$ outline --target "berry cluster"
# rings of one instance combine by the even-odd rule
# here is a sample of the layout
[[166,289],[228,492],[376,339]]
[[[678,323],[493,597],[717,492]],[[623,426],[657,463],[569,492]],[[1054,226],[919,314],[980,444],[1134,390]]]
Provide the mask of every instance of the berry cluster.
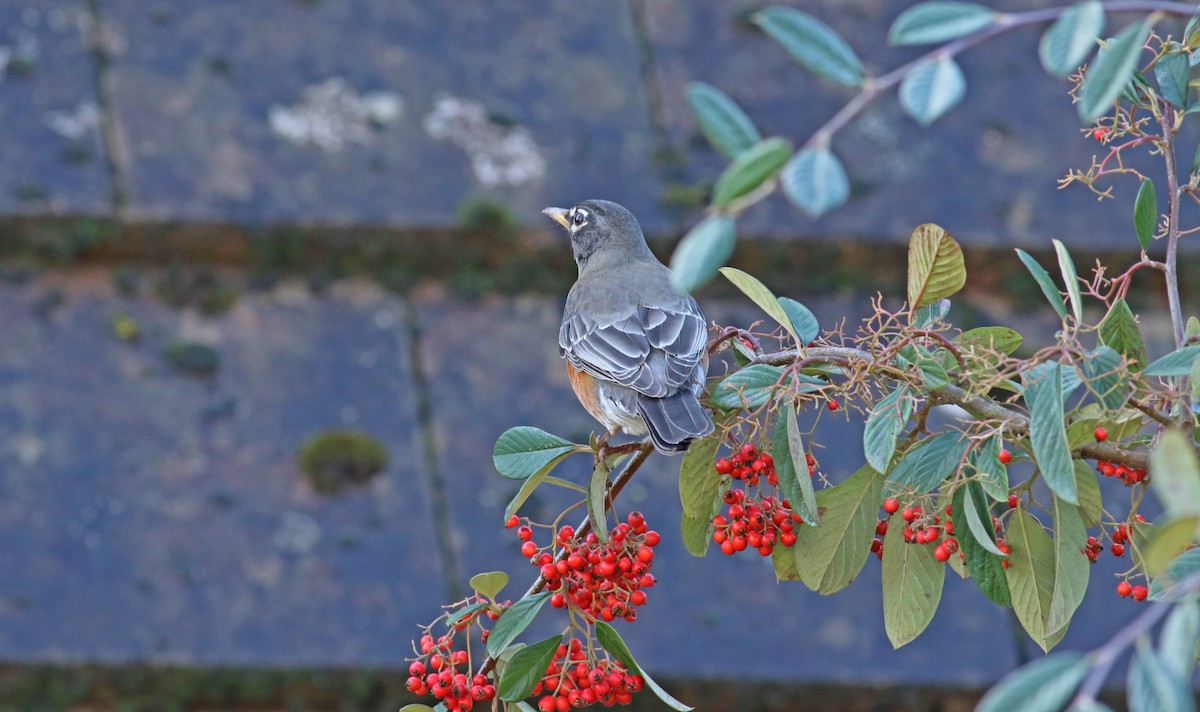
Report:
[[1128,487],[1144,481],[1147,474],[1146,470],[1132,468],[1103,461],[1098,461],[1096,469],[1101,474],[1106,477],[1116,477]]
[[1144,585],[1131,585],[1128,581],[1124,581],[1119,582],[1116,588],[1116,593],[1121,597],[1131,597],[1136,601],[1140,602],[1146,599],[1148,595],[1148,588]]
[[537,707],[542,712],[561,712],[598,703],[608,707],[614,704],[628,704],[632,699],[632,695],[642,689],[644,682],[640,675],[632,674],[620,663],[607,657],[597,657],[594,651],[585,648],[579,639],[573,637],[568,644],[560,644],[543,678],[534,688],[532,694],[539,697]]
[[[749,548],[757,551],[763,556],[771,555],[776,545],[792,546],[797,538],[793,528],[803,520],[792,509],[787,499],[764,493],[779,485],[778,477],[772,456],[750,444],[745,444],[729,458],[719,458],[713,466],[718,475],[730,477],[733,486],[724,493],[725,512],[713,517],[713,540],[727,556]],[[809,477],[816,472],[816,463],[811,454],[806,454]]]
[[529,526],[522,526],[517,529],[517,536],[522,542],[521,552],[535,565],[546,582],[546,589],[552,592],[549,603],[556,608],[573,607],[590,620],[611,621],[619,617],[631,622],[637,617],[637,608],[645,604],[647,597],[645,590],[655,585],[655,577],[649,573],[660,536],[656,531],[647,529],[644,515],[635,511],[610,531],[607,542],[601,542],[594,532],[578,538],[573,527],[565,526],[557,530],[555,545],[559,549],[557,557],[551,550],[539,550]]
[[[435,637],[431,632],[435,624],[430,625],[419,641],[419,657],[410,663],[406,688],[415,695],[423,696],[428,694],[441,701],[448,710],[470,711],[475,703],[490,701],[496,696],[496,689],[486,676],[481,674],[470,675],[470,656],[466,648],[455,648],[456,634],[478,624],[482,615],[496,621],[506,604],[501,607],[491,603],[483,610],[476,609],[477,604],[486,602],[476,597],[471,597],[464,601],[463,608],[475,611],[462,618],[452,618],[453,613],[444,614],[438,620],[446,619],[451,628],[444,634]],[[481,626],[480,640],[486,642],[488,631]]]
[[[894,498],[887,498],[882,502],[882,507],[887,516],[878,520],[876,527],[876,536],[872,541],[870,550],[881,560],[883,556],[883,538],[889,529],[888,516],[900,512],[901,519],[906,523],[901,535],[906,544],[920,544],[937,543],[933,551],[934,558],[940,562],[947,562],[957,552],[961,558],[958,541],[954,536],[954,523],[950,516],[951,508],[948,504],[944,510],[945,519],[937,515],[927,515],[921,505],[917,505],[901,508],[899,501]],[[997,534],[997,546],[1006,556],[1012,550],[999,535],[1001,530],[999,521],[993,517],[992,524]],[[1006,558],[1001,562],[1004,568],[1008,568],[1008,562]]]

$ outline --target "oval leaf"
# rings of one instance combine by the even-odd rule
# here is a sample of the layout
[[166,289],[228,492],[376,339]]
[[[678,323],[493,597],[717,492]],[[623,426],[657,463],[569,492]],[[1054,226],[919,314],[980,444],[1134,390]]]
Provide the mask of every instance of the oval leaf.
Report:
[[1136,235],[1142,250],[1148,250],[1152,242],[1158,221],[1158,213],[1155,187],[1153,181],[1149,178],[1145,178],[1142,182],[1135,201],[1134,214],[1134,224]]
[[477,574],[470,579],[469,584],[471,588],[482,596],[488,599],[494,600],[496,596],[506,585],[509,579],[508,574],[502,571],[495,571]]
[[521,649],[507,661],[497,685],[497,696],[503,701],[516,702],[529,696],[534,688],[543,678],[562,638],[561,633]]
[[894,45],[934,44],[971,34],[991,24],[997,16],[992,9],[976,4],[961,2],[926,2],[907,9],[898,16],[889,30],[888,42]]
[[529,478],[557,458],[570,452],[577,447],[574,443],[531,426],[518,426],[510,429],[501,435],[495,444],[493,454],[494,465],[498,472],[506,478],[519,480]]
[[984,441],[979,447],[971,452],[969,456],[969,462],[978,475],[978,480],[985,493],[995,501],[1005,501],[1009,493],[1009,481],[1007,469],[999,460],[999,453],[1002,443],[1000,436],[993,436]]
[[733,100],[713,86],[700,82],[692,82],[687,86],[686,97],[690,107],[703,133],[711,145],[720,153],[731,160],[747,149],[761,141],[761,136],[750,119]]
[[801,345],[807,344],[816,339],[819,334],[819,325],[817,319],[810,310],[798,301],[785,297],[779,297],[778,302],[785,313],[790,324],[790,330],[799,340]]
[[1143,340],[1134,315],[1124,300],[1118,300],[1112,306],[1099,327],[1099,336],[1102,343],[1109,346],[1131,361],[1135,371],[1144,368],[1148,360]]
[[1064,502],[1059,497],[1053,496],[1055,563],[1055,572],[1050,605],[1047,615],[1046,628],[1047,632],[1056,632],[1066,627],[1083,599],[1087,586],[1091,567],[1086,557],[1079,555],[1086,542],[1087,533],[1078,507]]
[[1167,710],[1174,712],[1194,712],[1196,708],[1195,699],[1191,692],[1190,681],[1177,678],[1143,639],[1139,644],[1128,671],[1127,696],[1131,712],[1161,712]]
[[917,309],[954,294],[965,284],[966,272],[962,251],[954,239],[942,228],[932,223],[927,223],[915,229],[910,238],[908,254],[908,299],[911,309]]
[[[816,526],[819,522],[820,517],[796,413],[796,409],[790,402],[783,406],[775,425],[772,453],[775,461],[781,487],[786,495],[794,511],[800,514],[809,525]],[[791,467],[780,467],[779,462],[790,462]]]
[[907,489],[917,494],[925,493],[931,491],[943,481],[958,471],[970,442],[959,432],[945,432],[926,439],[909,449],[887,475],[887,481],[898,489]]
[[693,708],[677,700],[657,684],[637,663],[616,630],[610,625],[602,621],[595,621],[596,638],[604,649],[625,666],[629,671],[642,676],[646,688],[650,689],[666,705],[679,712],[690,712]]
[[1081,364],[1089,391],[1094,394],[1105,408],[1111,410],[1118,410],[1124,407],[1128,399],[1131,387],[1127,376],[1122,369],[1122,357],[1112,347],[1102,345],[1086,353]]
[[774,137],[762,141],[740,153],[719,177],[713,189],[712,202],[714,206],[726,206],[754,190],[777,173],[787,160],[791,152],[791,144],[783,138]]
[[906,524],[897,512],[892,515],[883,545],[882,578],[885,631],[894,648],[898,648],[914,639],[928,626],[939,604],[944,583],[946,566],[933,557],[934,544],[911,544],[904,541],[902,531]]
[[542,607],[549,599],[551,592],[543,591],[520,599],[504,611],[492,627],[488,637],[486,648],[489,656],[496,657],[502,652],[528,627]]
[[1014,710],[1025,712],[1058,712],[1064,708],[1090,668],[1088,661],[1081,653],[1066,652],[1048,656],[1025,665],[1006,676],[981,699],[975,712],[1008,712]]
[[964,75],[956,63],[949,56],[938,59],[924,62],[910,71],[901,84],[899,92],[900,104],[907,114],[923,126],[929,125],[960,102],[964,94],[966,85]]
[[1023,373],[1025,399],[1030,417],[1030,437],[1034,458],[1047,484],[1055,494],[1071,504],[1078,504],[1075,484],[1074,471],[1064,423],[1063,367],[1055,362],[1044,362]]
[[887,472],[897,444],[897,439],[912,412],[913,402],[909,386],[903,383],[878,402],[872,410],[866,422],[863,436],[864,450],[868,464],[879,472]]
[[1188,94],[1188,85],[1190,68],[1188,55],[1178,49],[1178,45],[1172,44],[1172,51],[1160,57],[1154,65],[1154,74],[1163,98],[1178,109],[1186,109]]
[[728,260],[732,254],[736,240],[734,220],[726,215],[714,215],[693,227],[678,245],[670,261],[672,287],[682,293],[688,293],[707,283]]
[[589,520],[592,524],[592,531],[601,543],[607,542],[609,537],[605,506],[609,483],[608,476],[608,469],[604,461],[599,461],[595,466],[589,481],[588,494],[586,503]]
[[[985,544],[995,547],[994,532],[989,525],[980,535],[971,527],[958,538],[966,570],[979,589],[991,600],[1007,608],[1011,603],[1003,562],[1003,556],[989,553]],[[988,515],[987,502],[978,484],[969,480],[963,485],[956,489],[952,497],[952,513],[954,521],[962,521],[967,518],[968,507]]]
[[1078,111],[1083,121],[1090,123],[1111,108],[1132,77],[1139,57],[1151,29],[1150,22],[1143,20],[1131,24],[1119,33],[1098,56],[1087,72],[1079,94]]
[[1079,285],[1079,281],[1075,267],[1066,246],[1059,240],[1053,238],[1052,242],[1054,246],[1060,267],[1060,271],[1066,287],[1073,315],[1077,322],[1082,321],[1082,300]]
[[1104,30],[1105,18],[1103,6],[1096,0],[1090,0],[1078,4],[1065,11],[1053,25],[1044,33],[1039,48],[1039,55],[1042,65],[1049,74],[1058,77],[1066,77],[1081,65],[1096,45],[1096,40]]
[[548,475],[562,460],[579,449],[574,448],[557,456],[524,481],[518,491],[506,506],[503,518],[506,521],[519,510],[537,488],[544,482],[554,479]]
[[1050,648],[1054,631],[1046,631],[1046,622],[1048,617],[1053,593],[1054,565],[1054,545],[1039,522],[1023,510],[1017,510],[1011,520],[1005,538],[1011,549],[1008,559],[1009,563],[1006,573],[1014,612],[1028,634],[1044,651]]
[[770,7],[756,14],[753,20],[796,61],[817,76],[849,86],[858,86],[863,80],[862,64],[848,44],[826,24],[806,13],[788,7]]
[[843,166],[836,156],[828,148],[806,148],[796,153],[782,169],[780,178],[784,193],[790,202],[812,217],[817,217],[845,203],[849,196],[849,181]]
[[1170,377],[1188,376],[1195,361],[1200,354],[1200,346],[1185,346],[1158,359],[1145,368],[1144,374],[1149,376]]
[[762,364],[754,364],[733,373],[712,387],[710,399],[713,404],[723,408],[756,408],[764,404],[771,398],[783,372],[783,368]]
[[763,283],[753,276],[741,270],[726,266],[719,271],[724,276],[779,324],[785,327],[796,341],[802,344],[807,342],[801,342],[787,311],[780,301]]
[[820,527],[801,527],[796,530],[797,541],[789,550],[779,545],[775,548],[794,552],[796,567],[802,581],[807,587],[823,595],[829,595],[846,587],[854,580],[865,564],[870,553],[870,543],[875,533],[876,521],[883,480],[882,476],[869,467],[863,467],[842,483],[816,492],[816,507],[823,512]]
[[1151,454],[1149,470],[1151,485],[1169,518],[1200,516],[1200,466],[1190,438],[1179,430],[1171,429],[1165,432]]

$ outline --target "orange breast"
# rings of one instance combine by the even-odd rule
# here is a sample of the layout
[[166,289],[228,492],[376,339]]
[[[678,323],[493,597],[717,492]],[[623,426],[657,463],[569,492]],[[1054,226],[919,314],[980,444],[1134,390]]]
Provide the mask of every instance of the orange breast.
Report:
[[600,422],[607,428],[611,428],[614,424],[608,421],[601,406],[596,379],[592,376],[573,367],[569,361],[563,361],[566,365],[569,381],[579,401],[591,416]]

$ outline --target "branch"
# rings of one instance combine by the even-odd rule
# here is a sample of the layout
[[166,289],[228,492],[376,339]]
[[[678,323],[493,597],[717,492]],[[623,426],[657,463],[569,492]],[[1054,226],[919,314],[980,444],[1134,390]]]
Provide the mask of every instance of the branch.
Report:
[[1167,106],[1163,111],[1157,112],[1162,131],[1162,150],[1165,166],[1168,191],[1167,233],[1165,238],[1167,242],[1164,275],[1176,349],[1181,348],[1184,342],[1184,326],[1179,294],[1177,268],[1177,257],[1180,234],[1179,226],[1180,190],[1175,156],[1174,137],[1174,110]]
[[[610,487],[608,496],[610,501],[614,500],[620,492],[646,460],[653,451],[653,445],[648,438],[640,443],[631,443],[637,447],[637,451],[617,476]],[[537,594],[545,587],[548,580],[540,575],[520,598],[524,598]],[[585,516],[576,528],[576,536],[585,537],[592,529],[592,523],[589,516]],[[484,660],[479,673],[486,674],[494,668],[497,661],[495,657],[489,656]],[[565,550],[559,552],[558,559],[565,558]]]
[[[972,396],[962,388],[952,384],[929,393],[929,400],[940,405],[956,405],[978,419],[999,421],[1005,433],[1013,437],[1020,437],[1028,434],[1030,421],[1026,414],[997,402],[985,396]],[[1107,442],[1097,442],[1083,445],[1076,450],[1083,457],[1124,465],[1138,469],[1149,469],[1149,455],[1145,449],[1127,450]],[[858,363],[869,365],[875,362],[874,356],[865,350],[849,347],[813,347],[805,350],[805,361],[834,363],[845,367]],[[794,349],[764,355],[755,362],[779,366],[788,365],[800,358]]]

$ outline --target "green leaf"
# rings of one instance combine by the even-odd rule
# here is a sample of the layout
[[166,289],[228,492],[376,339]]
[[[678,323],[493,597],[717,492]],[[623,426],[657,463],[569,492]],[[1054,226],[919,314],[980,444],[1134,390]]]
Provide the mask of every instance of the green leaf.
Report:
[[899,89],[899,97],[901,106],[907,114],[923,126],[927,126],[958,104],[962,99],[966,86],[965,78],[959,66],[948,55],[939,59],[922,62],[911,70],[905,77]]
[[1020,334],[1014,330],[1006,327],[992,326],[975,328],[967,331],[956,337],[954,341],[960,345],[960,350],[982,356],[978,351],[993,351],[1009,356],[1019,348],[1023,340]]
[[1149,471],[1151,486],[1169,517],[1200,516],[1200,466],[1190,438],[1179,430],[1169,429],[1164,433],[1151,453]]
[[791,155],[791,144],[783,138],[774,137],[761,141],[740,153],[725,170],[718,179],[713,189],[712,202],[714,206],[723,207],[755,190],[778,172]]
[[493,600],[498,594],[507,584],[509,580],[508,574],[502,571],[495,571],[476,574],[468,581],[471,588],[485,598]]
[[785,297],[781,297],[777,299],[787,317],[790,324],[790,330],[799,339],[801,347],[816,339],[819,334],[819,325],[817,319],[810,310],[798,301]]
[[1152,578],[1148,597],[1152,600],[1161,600],[1165,598],[1172,586],[1200,572],[1200,548],[1194,548],[1183,552],[1169,563],[1164,573]]
[[1002,439],[998,436],[993,436],[984,441],[979,447],[970,453],[968,461],[978,474],[980,483],[985,493],[995,501],[1005,501],[1009,493],[1009,480],[1007,468],[999,460],[999,454],[1002,444]]
[[812,483],[809,474],[802,439],[797,420],[795,407],[790,403],[786,403],[780,410],[772,431],[772,456],[775,462],[777,475],[782,491],[795,512],[801,515],[806,523],[816,526],[820,518]]
[[817,217],[840,206],[848,200],[850,189],[848,177],[840,161],[831,150],[823,148],[806,148],[796,152],[783,168],[780,177],[784,195],[797,207],[812,217]]
[[1131,362],[1134,370],[1144,369],[1148,360],[1143,340],[1132,312],[1124,300],[1118,300],[1112,306],[1099,326],[1099,336],[1102,343],[1111,347]]
[[752,409],[762,406],[774,395],[776,385],[785,386],[791,378],[781,381],[785,369],[764,364],[754,364],[731,374],[712,387],[710,399],[714,405],[724,408],[741,408]]
[[682,510],[686,515],[711,515],[712,500],[719,495],[721,477],[714,469],[714,464],[723,434],[719,429],[713,433],[701,439],[693,441],[685,452],[680,466],[679,477],[679,488]]
[[1040,266],[1032,256],[1018,248],[1016,251],[1020,259],[1034,278],[1049,302],[1061,318],[1065,319],[1067,314],[1061,293],[1057,289],[1046,270]]
[[[797,542],[790,550],[794,552],[796,566],[803,584],[822,595],[828,595],[847,587],[860,572],[870,554],[870,543],[874,535],[883,479],[882,475],[866,465],[840,484],[816,492],[816,507],[823,512],[821,527],[801,527],[796,530]],[[776,546],[776,552],[784,547]]]
[[714,215],[695,225],[680,242],[671,257],[670,264],[672,286],[681,293],[688,293],[707,283],[728,260],[732,254],[736,240],[735,223],[731,217],[724,215]]
[[1142,182],[1137,195],[1134,208],[1134,226],[1137,237],[1143,251],[1150,248],[1156,229],[1159,215],[1157,206],[1155,186],[1151,178],[1145,178]]
[[1103,515],[1103,503],[1096,473],[1087,463],[1081,460],[1074,460],[1073,463],[1080,514],[1085,525],[1089,527],[1099,526]]
[[1200,639],[1200,604],[1196,600],[1177,604],[1166,620],[1162,628],[1158,650],[1158,656],[1161,662],[1168,671],[1180,680],[1190,680],[1196,660],[1197,643]]
[[544,676],[562,638],[561,633],[521,649],[508,660],[497,684],[497,695],[502,701],[515,702],[529,696],[536,685]]
[[753,20],[796,61],[817,76],[849,86],[856,86],[862,83],[863,75],[862,64],[851,48],[837,33],[824,23],[808,14],[786,7],[770,7],[756,14]]
[[504,611],[492,627],[488,637],[486,648],[489,656],[496,657],[510,645],[528,626],[534,619],[544,604],[548,601],[551,594],[548,590],[521,598]]
[[758,131],[751,120],[732,99],[713,86],[700,82],[691,82],[687,87],[686,98],[701,130],[711,145],[720,153],[730,159],[735,158],[744,151],[762,140]]
[[719,272],[780,325],[784,326],[796,341],[800,342],[788,313],[777,297],[760,281],[753,276],[741,270],[730,267],[723,267]]
[[475,614],[487,608],[488,604],[484,602],[475,602],[477,603],[467,605],[452,612],[446,619],[445,624],[449,628],[460,624],[472,617]]
[[564,459],[579,450],[574,448],[557,456],[548,462],[539,470],[523,482],[517,493],[507,505],[503,517],[505,521],[516,513],[532,494],[535,489],[544,482],[550,480],[549,473]]
[[596,637],[602,647],[627,668],[631,672],[640,675],[643,679],[645,687],[653,692],[660,700],[673,709],[679,712],[690,712],[693,708],[679,701],[664,690],[637,664],[629,650],[615,629],[610,625],[602,621],[595,621]]
[[1122,357],[1115,349],[1103,344],[1086,354],[1081,363],[1083,374],[1088,386],[1088,390],[1094,394],[1107,410],[1119,410],[1125,406],[1128,400],[1131,388],[1128,378],[1122,368]]
[[586,502],[587,511],[589,520],[592,524],[592,531],[602,544],[608,541],[608,525],[606,515],[606,500],[609,485],[608,474],[608,469],[605,462],[601,461],[596,464],[590,477]]
[[423,704],[415,703],[408,704],[398,710],[400,712],[435,712],[435,708]]
[[1119,33],[1108,45],[1106,51],[1100,53],[1086,75],[1079,95],[1078,110],[1080,117],[1086,122],[1093,121],[1111,108],[1133,75],[1141,52],[1151,29],[1151,24],[1145,20],[1131,24]]
[[1055,495],[1053,499],[1055,572],[1050,605],[1045,625],[1047,631],[1058,631],[1066,627],[1080,604],[1086,591],[1090,572],[1090,562],[1080,553],[1086,543],[1087,533],[1078,507],[1073,504],[1066,503]]
[[1053,543],[1039,522],[1023,510],[1016,510],[1006,533],[1006,542],[1011,548],[1006,573],[1014,612],[1027,633],[1044,650],[1049,650],[1052,636],[1056,631],[1046,630],[1046,622],[1048,617],[1053,593],[1055,569],[1055,555]]
[[888,474],[886,481],[896,490],[910,490],[916,494],[920,494],[931,491],[944,480],[957,472],[970,442],[958,432],[946,432],[927,438],[906,451]]
[[934,303],[957,292],[965,284],[966,272],[961,248],[945,230],[935,224],[927,223],[916,228],[910,236],[908,259],[907,294],[910,308],[915,309]]
[[526,479],[543,469],[547,465],[576,449],[576,444],[536,428],[528,426],[518,426],[505,431],[495,443],[493,454],[494,466],[501,475],[510,479]]
[[1163,98],[1177,108],[1182,109],[1187,107],[1189,73],[1190,69],[1188,55],[1178,49],[1178,45],[1172,44],[1172,51],[1160,57],[1154,65],[1154,74]]
[[[994,546],[995,538],[989,522],[981,536],[969,527],[966,532],[959,534],[958,539],[966,568],[971,578],[984,595],[997,604],[1007,607],[1011,605],[1011,601],[1003,564],[1003,557],[990,553],[984,544],[990,544]],[[968,497],[973,503],[972,508],[979,512],[988,513],[987,504],[977,483],[969,482],[956,489],[952,498],[952,516],[955,521],[965,521]]]
[[1139,642],[1128,671],[1127,688],[1127,696],[1130,712],[1161,712],[1167,710],[1174,712],[1193,712],[1196,708],[1190,687],[1190,680],[1186,681],[1179,679],[1167,668],[1144,639]]
[[933,302],[924,307],[914,310],[910,318],[910,324],[915,328],[929,328],[932,323],[939,321],[943,321],[949,312],[951,305],[950,299],[940,299]]
[[1022,666],[1002,679],[980,701],[974,712],[1009,712],[1017,709],[1023,712],[1058,712],[1064,708],[1090,669],[1089,660],[1080,653],[1064,652],[1044,657]]
[[1200,354],[1200,345],[1194,345],[1180,348],[1156,360],[1146,367],[1144,374],[1149,376],[1170,377],[1188,376],[1195,361]]
[[913,400],[910,387],[902,382],[898,387],[878,402],[872,410],[866,422],[863,436],[864,450],[867,462],[877,471],[884,472],[888,470],[897,445],[897,439],[912,412]]
[[[786,581],[798,581],[802,579],[798,569],[795,545],[790,547],[778,544],[771,550],[772,566],[775,573],[777,582]],[[818,529],[811,527],[802,528],[815,531]]]
[[1080,66],[1096,46],[1096,40],[1104,30],[1105,18],[1103,6],[1097,0],[1090,0],[1076,5],[1064,12],[1043,35],[1039,48],[1039,55],[1042,65],[1049,74],[1062,78],[1067,76]]
[[945,565],[933,557],[934,544],[909,544],[904,541],[902,534],[905,523],[898,513],[891,516],[883,546],[882,573],[883,604],[885,631],[894,648],[898,648],[913,640],[928,626],[939,604],[944,583]]
[[989,510],[983,497],[982,488],[976,483],[968,481],[960,487],[965,492],[962,504],[963,518],[958,518],[958,521],[966,521],[968,531],[975,542],[979,544],[981,548],[995,556],[1005,556],[996,544]]
[[1025,389],[1025,399],[1030,415],[1029,432],[1034,458],[1047,484],[1056,495],[1073,504],[1078,503],[1075,485],[1074,472],[1064,423],[1063,382],[1063,367],[1055,362],[1044,362],[1022,373]]
[[975,33],[993,23],[997,16],[991,9],[975,4],[963,2],[925,2],[907,9],[898,16],[889,30],[888,43],[895,45],[934,44]]
[[1154,577],[1163,573],[1173,559],[1193,543],[1200,528],[1200,516],[1186,516],[1171,519],[1150,529],[1148,540],[1138,547],[1141,567],[1148,576]]
[[1060,241],[1055,238],[1052,242],[1055,248],[1061,272],[1076,322],[1082,321],[1082,301],[1077,273],[1074,265],[1066,246]]

